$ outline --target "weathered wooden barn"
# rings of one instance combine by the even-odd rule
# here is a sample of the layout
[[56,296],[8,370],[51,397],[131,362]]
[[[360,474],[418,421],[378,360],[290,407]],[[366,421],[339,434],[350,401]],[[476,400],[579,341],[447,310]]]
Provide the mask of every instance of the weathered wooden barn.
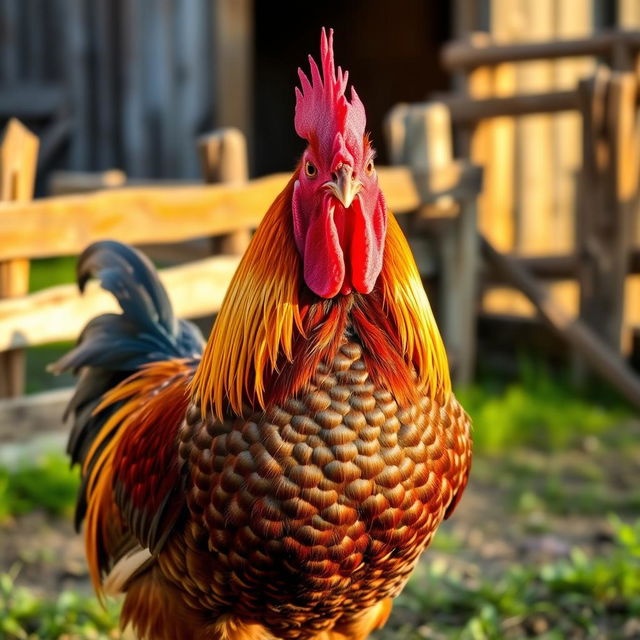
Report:
[[215,126],[236,125],[249,137],[254,174],[287,169],[295,163],[300,147],[292,127],[296,67],[306,64],[306,55],[317,50],[321,25],[335,27],[337,56],[351,71],[369,108],[370,125],[381,145],[381,120],[396,100],[419,100],[432,91],[446,89],[449,80],[437,61],[439,48],[449,36],[449,11],[446,4],[407,0],[391,4],[382,0],[348,3],[331,1],[306,5],[302,12],[299,3],[236,0],[3,0],[0,12],[0,120],[15,115],[37,131],[43,139],[42,163],[74,170],[103,170],[117,166],[133,177],[195,178],[199,173],[192,143],[197,135]]

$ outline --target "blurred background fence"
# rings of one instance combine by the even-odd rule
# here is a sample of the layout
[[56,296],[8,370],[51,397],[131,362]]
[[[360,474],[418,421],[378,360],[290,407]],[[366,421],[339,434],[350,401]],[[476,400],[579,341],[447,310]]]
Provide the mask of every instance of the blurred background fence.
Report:
[[[640,384],[626,362],[640,359],[640,231],[638,227],[638,92],[640,32],[616,27],[640,25],[640,14],[634,2],[459,0],[449,5],[406,0],[392,10],[381,0],[366,3],[367,12],[330,2],[295,21],[281,5],[267,10],[259,2],[220,0],[210,2],[65,0],[3,0],[0,16],[0,120],[4,125],[0,224],[0,396],[21,396],[25,387],[24,357],[14,350],[72,338],[99,304],[78,301],[71,287],[29,294],[29,260],[77,254],[89,241],[108,236],[146,246],[153,256],[173,268],[166,273],[180,312],[191,317],[215,313],[229,277],[257,222],[283,183],[300,147],[291,126],[294,73],[324,22],[337,28],[337,55],[357,78],[382,161],[400,166],[379,171],[390,207],[402,216],[441,324],[458,383],[472,380],[477,359],[514,369],[514,354],[524,345],[555,361],[571,361],[578,380],[593,368],[632,399],[640,397]],[[3,422],[8,423],[24,406],[13,400]],[[200,266],[176,266],[196,257],[208,260]],[[209,137],[206,130],[233,125]],[[443,44],[440,65],[432,63]]]
[[[36,432],[59,429],[58,417],[71,392],[67,390],[23,398],[26,378],[23,348],[76,339],[85,323],[98,313],[114,310],[114,300],[94,286],[81,299],[74,285],[61,285],[28,295],[30,259],[78,254],[91,242],[107,236],[144,246],[186,243],[174,249],[180,261],[198,254],[215,252],[218,256],[162,270],[161,274],[178,315],[194,318],[217,313],[227,286],[248,241],[248,233],[258,225],[263,214],[286,183],[290,174],[274,174],[247,182],[247,159],[245,139],[237,129],[224,129],[199,139],[198,148],[204,177],[218,186],[150,184],[92,191],[88,183],[102,184],[104,176],[83,174],[80,186],[89,192],[31,200],[38,145],[37,138],[15,119],[6,127],[1,151],[0,175],[3,187],[0,214],[4,216],[0,232],[0,268],[3,275],[0,305],[0,395],[17,399],[0,403],[0,439],[25,440]],[[475,202],[480,186],[480,170],[464,163],[453,163],[441,171],[413,172],[407,167],[379,168],[378,173],[388,204],[398,215],[410,214],[443,197],[455,197],[473,221]],[[57,176],[53,190],[67,192],[74,183],[78,187],[78,174]],[[466,266],[464,259],[456,259],[456,277],[473,277],[473,269]],[[457,304],[469,306],[467,316],[474,318],[469,286],[458,288],[465,297]],[[456,218],[450,218],[452,228],[459,229]],[[213,237],[202,247],[201,237]]]

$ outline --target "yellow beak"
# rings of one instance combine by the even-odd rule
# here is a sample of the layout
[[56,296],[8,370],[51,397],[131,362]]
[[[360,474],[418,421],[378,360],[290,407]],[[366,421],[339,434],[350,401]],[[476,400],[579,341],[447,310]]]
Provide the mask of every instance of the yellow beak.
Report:
[[346,209],[350,207],[354,199],[362,187],[362,183],[352,177],[353,169],[349,166],[344,164],[337,170],[335,181],[326,182],[325,186],[330,189]]

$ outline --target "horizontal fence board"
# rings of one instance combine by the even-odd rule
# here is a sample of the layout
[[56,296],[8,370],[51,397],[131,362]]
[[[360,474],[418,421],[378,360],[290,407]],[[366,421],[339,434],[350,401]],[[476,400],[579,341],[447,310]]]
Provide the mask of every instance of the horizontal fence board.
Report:
[[0,400],[0,443],[25,442],[30,440],[47,432],[58,433],[62,427],[62,418],[64,410],[72,395],[73,389],[53,390],[32,395]]
[[535,114],[545,114],[577,110],[579,106],[579,99],[577,91],[569,90],[531,94],[527,94],[481,99],[462,96],[443,96],[441,102],[449,109],[451,118],[454,124],[463,124],[468,125],[486,119],[510,116],[523,116]]
[[[130,187],[83,194],[40,199],[27,204],[13,203],[0,203],[0,260],[22,257],[30,258],[77,254],[95,240],[109,238],[136,244],[177,242],[197,237],[222,234],[257,226],[268,207],[285,185],[291,174],[281,173],[254,180],[242,186],[221,185]],[[417,208],[421,203],[410,170],[404,167],[379,168],[378,174],[389,208],[397,213],[403,213]],[[452,180],[461,170],[454,165],[444,176],[434,176],[433,183],[447,187],[449,173]]]
[[598,33],[590,34],[587,38],[547,40],[539,42],[499,44],[479,47],[467,41],[453,41],[443,47],[441,57],[442,63],[448,71],[468,70],[487,65],[496,65],[506,62],[518,62],[561,58],[566,57],[599,56],[613,56],[620,47],[627,48],[635,53],[640,49],[640,31],[603,30]]
[[[75,285],[64,285],[53,287],[24,297],[0,302],[0,351],[20,347],[33,346],[67,340],[75,340],[86,323],[97,314],[119,311],[113,296],[100,288],[97,282],[90,282],[84,295],[80,295]],[[175,312],[180,317],[194,318],[211,314],[219,310],[227,288],[240,260],[238,256],[217,256],[160,271],[160,278],[167,289]]]

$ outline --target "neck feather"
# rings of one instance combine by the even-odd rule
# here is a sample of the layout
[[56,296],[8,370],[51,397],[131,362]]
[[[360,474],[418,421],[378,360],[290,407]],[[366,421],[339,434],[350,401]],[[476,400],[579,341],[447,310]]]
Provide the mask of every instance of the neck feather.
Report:
[[362,341],[369,369],[376,382],[393,393],[400,403],[412,401],[418,392],[441,398],[450,392],[450,383],[446,354],[410,249],[393,215],[389,216],[383,267],[375,289],[370,295],[339,296],[332,300],[321,300],[309,292],[303,282],[301,262],[293,237],[291,205],[295,175],[269,209],[253,238],[231,282],[192,383],[194,397],[204,412],[210,411],[220,419],[230,413],[240,416],[246,407],[263,408],[296,392],[308,383],[320,362],[332,360],[349,322]]

